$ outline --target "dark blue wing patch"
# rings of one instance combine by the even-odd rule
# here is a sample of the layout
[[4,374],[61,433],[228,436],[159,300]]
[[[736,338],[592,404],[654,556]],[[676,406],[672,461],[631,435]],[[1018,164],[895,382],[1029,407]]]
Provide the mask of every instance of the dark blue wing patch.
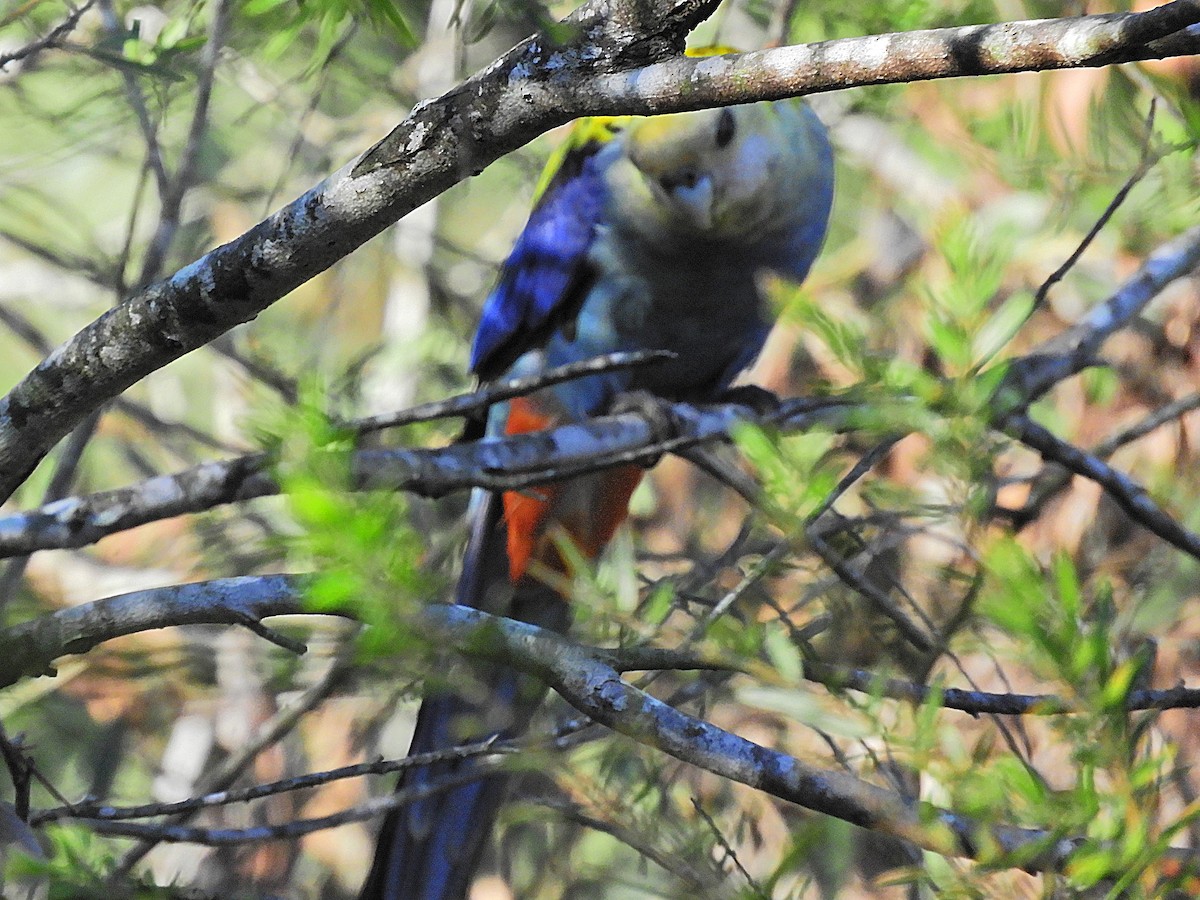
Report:
[[586,259],[605,205],[605,187],[600,144],[590,143],[571,151],[545,190],[500,272],[499,282],[485,302],[470,357],[471,370],[485,380],[499,376],[524,352],[545,339],[547,333],[576,312],[592,279]]

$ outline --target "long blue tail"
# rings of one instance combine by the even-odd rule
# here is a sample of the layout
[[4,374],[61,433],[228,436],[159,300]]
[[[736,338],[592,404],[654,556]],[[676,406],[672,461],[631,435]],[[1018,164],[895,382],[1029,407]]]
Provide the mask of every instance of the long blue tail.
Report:
[[[360,900],[462,900],[467,894],[480,856],[509,783],[506,775],[489,774],[392,811],[386,816],[378,838],[373,866],[360,895]],[[426,697],[420,709],[409,754],[429,753],[497,735],[512,737],[525,730],[546,689],[513,672],[490,665],[474,668],[480,682],[487,685],[486,698],[442,691]],[[505,537],[498,497],[478,491],[472,502],[473,528],[456,597],[457,602],[564,631],[568,620],[566,604],[545,586],[525,582],[514,592],[509,588]],[[473,760],[449,760],[403,772],[397,790],[467,777],[477,766]]]

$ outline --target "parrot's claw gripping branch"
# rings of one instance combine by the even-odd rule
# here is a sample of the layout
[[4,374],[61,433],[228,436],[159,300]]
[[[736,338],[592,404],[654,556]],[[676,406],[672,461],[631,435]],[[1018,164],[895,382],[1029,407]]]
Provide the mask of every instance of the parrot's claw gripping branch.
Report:
[[[674,414],[675,404],[644,390],[622,392],[614,400],[607,411],[609,415],[619,416],[625,413],[631,413],[640,417],[648,426],[652,443],[663,444],[672,441],[680,434],[680,425]],[[659,459],[656,457],[647,464],[651,466]]]

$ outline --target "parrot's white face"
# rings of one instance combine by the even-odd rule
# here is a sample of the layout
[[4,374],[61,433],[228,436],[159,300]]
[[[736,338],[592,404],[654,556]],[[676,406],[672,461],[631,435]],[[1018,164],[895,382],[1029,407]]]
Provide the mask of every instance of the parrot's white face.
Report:
[[669,246],[686,240],[741,243],[761,241],[774,228],[787,226],[795,215],[796,192],[804,190],[806,180],[824,169],[818,165],[820,150],[794,114],[785,122],[775,104],[756,104],[632,120],[620,139],[624,152],[611,171],[620,222],[631,224],[646,241]]

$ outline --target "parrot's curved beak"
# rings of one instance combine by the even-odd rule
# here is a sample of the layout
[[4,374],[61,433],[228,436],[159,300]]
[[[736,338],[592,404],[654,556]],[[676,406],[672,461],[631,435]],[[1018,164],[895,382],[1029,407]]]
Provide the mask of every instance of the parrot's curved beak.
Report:
[[706,176],[696,179],[693,183],[676,185],[667,193],[671,200],[682,212],[691,225],[696,229],[702,231],[712,230],[713,222],[713,212],[714,190],[711,178]]

